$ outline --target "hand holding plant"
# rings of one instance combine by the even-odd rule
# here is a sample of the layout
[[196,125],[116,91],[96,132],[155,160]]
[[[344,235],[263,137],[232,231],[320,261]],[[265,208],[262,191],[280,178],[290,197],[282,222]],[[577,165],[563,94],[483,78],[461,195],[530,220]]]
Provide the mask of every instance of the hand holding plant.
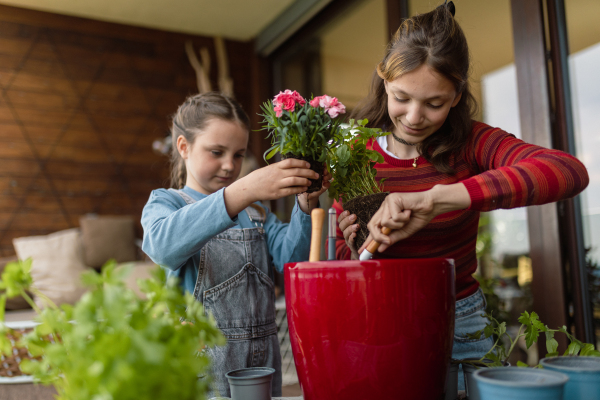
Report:
[[345,106],[336,99],[326,95],[320,96],[307,101],[296,91],[287,90],[280,93],[271,101],[266,102],[262,107],[264,122],[263,128],[268,130],[271,141],[271,147],[264,153],[265,160],[269,160],[278,153],[284,158],[297,158],[311,162],[311,168],[321,176],[318,180],[313,180],[307,192],[312,193],[322,189],[322,181],[323,165],[327,161],[340,140],[339,135],[341,120],[338,116],[345,113]]
[[346,212],[340,215],[339,225],[343,232],[347,244],[352,251],[352,257],[357,258],[358,254],[355,250],[363,244],[368,236],[367,224],[381,205],[388,193],[382,193],[382,186],[383,180],[377,182],[375,178],[377,173],[374,167],[376,163],[381,163],[385,160],[382,155],[376,151],[367,148],[367,142],[389,134],[378,129],[365,127],[369,121],[365,119],[357,121],[350,120],[349,125],[342,130],[340,144],[333,154],[329,163],[333,179],[329,191],[329,196],[337,201],[341,201]]
[[383,132],[379,129],[366,127],[367,119],[357,121],[349,120],[349,126],[341,130],[341,142],[331,157],[330,163],[333,180],[328,194],[331,198],[345,202],[359,196],[364,196],[381,192],[381,182],[376,182],[375,177],[377,172],[373,166],[377,163],[381,163],[385,160],[382,155],[374,150],[367,149],[367,143],[371,140],[389,134],[388,132]]

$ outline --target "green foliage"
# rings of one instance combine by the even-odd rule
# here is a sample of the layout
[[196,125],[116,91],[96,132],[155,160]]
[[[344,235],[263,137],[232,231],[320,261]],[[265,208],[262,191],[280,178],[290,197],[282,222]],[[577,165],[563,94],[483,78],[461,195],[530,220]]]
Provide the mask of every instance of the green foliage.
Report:
[[[38,325],[16,345],[26,346],[32,355],[41,356],[41,360],[24,360],[21,364],[22,370],[41,382],[55,384],[59,400],[157,399],[205,399],[207,379],[197,379],[208,372],[209,358],[201,352],[205,346],[222,345],[226,342],[211,317],[206,317],[201,304],[189,293],[183,294],[175,280],[166,280],[164,271],[157,269],[151,279],[137,281],[147,299],[141,299],[131,290],[126,288],[122,280],[129,271],[125,268],[116,268],[115,261],[110,261],[103,267],[101,275],[93,271],[85,273],[82,281],[91,288],[74,306],[66,305],[38,310]],[[36,294],[29,275],[30,261],[8,264],[0,285],[6,294],[27,296],[26,290]],[[6,335],[10,330],[2,321],[0,325],[0,348],[5,354],[11,350]]]
[[509,313],[504,309],[504,305],[500,298],[496,293],[495,288],[499,286],[499,279],[495,278],[484,278],[479,275],[472,275],[479,283],[486,300],[486,314],[490,315],[495,314],[496,318],[499,322],[509,322]]
[[381,163],[385,160],[382,155],[376,151],[367,149],[366,146],[368,141],[389,134],[389,132],[383,132],[379,129],[366,127],[368,119],[356,121],[350,119],[349,126],[340,130],[341,140],[340,144],[332,155],[329,165],[333,180],[329,189],[329,197],[345,202],[353,198],[381,192],[382,181],[378,184],[375,179],[377,172],[373,165]]
[[325,162],[332,151],[339,143],[339,134],[341,118],[331,118],[324,108],[311,106],[308,100],[302,107],[297,103],[294,111],[283,110],[281,116],[277,118],[272,99],[260,106],[263,112],[264,122],[263,128],[269,131],[267,138],[271,138],[271,146],[264,154],[265,160],[269,160],[278,153],[283,155],[290,154],[297,156],[308,157],[320,162]]
[[[600,352],[594,349],[592,344],[583,343],[574,338],[567,330],[565,326],[555,330],[549,328],[540,321],[538,315],[534,312],[529,313],[525,310],[518,319],[521,325],[518,331],[517,335],[514,339],[507,333],[506,326],[506,322],[500,322],[490,314],[485,314],[489,322],[484,329],[471,334],[466,334],[469,339],[480,339],[483,334],[486,339],[493,336],[495,340],[494,344],[490,350],[479,360],[475,361],[466,361],[464,362],[476,365],[492,367],[499,367],[505,364],[518,341],[520,337],[524,337],[527,350],[536,342],[542,332],[545,334],[547,352],[546,357],[558,356],[558,343],[553,335],[557,332],[565,333],[570,341],[567,351],[563,355],[577,356],[575,355],[588,356],[596,356],[600,357]],[[504,347],[502,337],[506,337],[511,346],[507,349]],[[519,361],[516,366],[528,367],[528,365]],[[493,361],[491,362],[484,362],[485,358]]]

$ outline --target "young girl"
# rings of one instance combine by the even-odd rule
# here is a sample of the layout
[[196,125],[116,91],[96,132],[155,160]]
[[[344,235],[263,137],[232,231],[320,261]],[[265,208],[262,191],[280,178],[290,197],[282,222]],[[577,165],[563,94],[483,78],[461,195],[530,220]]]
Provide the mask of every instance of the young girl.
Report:
[[[172,186],[178,189],[159,189],[152,192],[142,214],[142,225],[144,229],[143,250],[156,263],[168,269],[168,275],[178,277],[184,289],[194,295],[214,317],[228,341],[225,347],[207,349],[213,361],[212,393],[230,396],[229,385],[225,376],[228,371],[248,367],[273,367],[276,371],[272,386],[272,396],[281,396],[281,363],[275,318],[275,301],[272,264],[281,272],[285,263],[308,259],[311,223],[309,213],[318,204],[318,196],[330,186],[326,177],[321,191],[309,194],[304,193],[317,174],[309,169],[309,162],[290,159],[259,169],[237,180],[249,140],[249,118],[234,100],[217,93],[207,93],[188,98],[173,117]],[[289,224],[283,224],[257,201],[300,194]]]
[[[428,13],[405,20],[388,46],[385,56],[378,65],[370,93],[363,107],[355,111],[355,117],[366,118],[375,126],[393,133],[370,144],[371,148],[383,154],[385,162],[376,166],[378,179],[386,178],[384,190],[391,192],[368,225],[370,235],[358,252],[354,245],[357,229],[356,216],[342,210],[339,203],[338,258],[356,258],[373,238],[382,244],[376,257],[399,258],[443,257],[455,259],[457,296],[453,358],[482,357],[492,346],[491,338],[471,341],[465,335],[483,328],[488,320],[481,316],[485,308],[485,299],[473,274],[478,266],[475,250],[480,212],[548,203],[574,196],[586,187],[589,179],[585,168],[578,160],[566,153],[528,144],[503,131],[472,120],[476,104],[468,85],[469,53],[465,36],[453,16],[455,7],[449,2]],[[387,236],[380,233],[383,226],[394,230]]]

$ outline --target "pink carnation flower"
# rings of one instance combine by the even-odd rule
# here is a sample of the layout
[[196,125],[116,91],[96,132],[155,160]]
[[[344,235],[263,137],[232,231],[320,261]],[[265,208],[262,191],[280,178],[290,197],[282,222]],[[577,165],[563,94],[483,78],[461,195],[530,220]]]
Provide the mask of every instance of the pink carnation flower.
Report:
[[337,98],[328,96],[325,95],[317,97],[310,101],[310,105],[314,107],[320,106],[325,109],[325,111],[329,114],[331,118],[335,118],[340,114],[345,114],[346,110],[345,106],[340,102],[339,102]]
[[296,104],[303,106],[306,102],[304,98],[296,91],[292,91],[288,89],[276,95],[273,101],[274,106],[274,110],[276,113],[276,117],[281,117],[283,110],[290,111],[294,111]]

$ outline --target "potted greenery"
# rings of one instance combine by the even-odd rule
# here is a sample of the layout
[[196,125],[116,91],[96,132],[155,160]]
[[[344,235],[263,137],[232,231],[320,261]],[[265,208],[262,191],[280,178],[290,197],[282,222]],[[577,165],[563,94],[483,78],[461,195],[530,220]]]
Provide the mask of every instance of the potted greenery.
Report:
[[[491,349],[482,357],[476,360],[459,360],[463,367],[466,391],[470,400],[480,400],[478,386],[474,380],[473,375],[477,369],[482,368],[509,366],[508,359],[520,338],[524,336],[527,350],[538,340],[539,336],[543,333],[546,339],[547,357],[557,356],[558,343],[554,337],[557,332],[566,334],[570,343],[564,355],[600,356],[600,352],[594,349],[594,345],[580,342],[570,334],[565,326],[558,329],[551,329],[540,321],[538,315],[534,312],[529,313],[525,310],[518,319],[521,325],[514,340],[506,331],[506,322],[500,322],[490,314],[485,314],[489,322],[484,329],[466,336],[471,339],[478,339],[483,335],[487,338],[493,335],[495,342]],[[526,363],[518,361],[516,366],[523,367],[529,367]],[[503,337],[510,345],[508,349],[504,346]]]
[[339,145],[332,155],[330,162],[330,171],[333,179],[329,191],[329,197],[342,202],[344,209],[357,216],[357,222],[360,226],[355,242],[358,249],[369,235],[367,224],[381,205],[388,193],[382,192],[382,181],[377,182],[375,178],[377,173],[374,167],[375,163],[381,163],[385,160],[382,155],[376,151],[367,148],[367,143],[389,133],[376,128],[367,128],[368,119],[358,121],[350,120],[349,125],[340,131],[341,140]]
[[175,280],[165,281],[165,273],[159,269],[153,273],[154,278],[137,282],[146,298],[140,298],[121,281],[127,273],[127,268],[116,268],[116,262],[109,262],[103,267],[101,275],[93,271],[84,273],[83,282],[91,288],[74,306],[68,305],[57,306],[50,302],[46,308],[40,310],[26,292],[42,295],[33,287],[30,273],[31,261],[8,263],[2,276],[0,287],[4,292],[0,297],[0,348],[5,354],[13,350],[7,337],[12,331],[4,323],[4,303],[7,297],[22,295],[38,313],[37,326],[16,343],[16,347],[26,347],[34,358],[21,360],[20,368],[25,372],[32,375],[36,381],[56,386],[58,400],[103,399],[204,399],[208,381],[197,377],[208,374],[209,358],[201,352],[205,346],[222,345],[225,341],[211,317],[205,316],[202,305],[189,294],[183,294]]
[[318,179],[312,180],[307,192],[311,193],[320,190],[322,186],[322,176],[326,162],[334,149],[339,143],[339,136],[341,120],[338,116],[345,113],[345,106],[335,98],[326,95],[315,97],[308,102],[297,91],[286,90],[262,105],[264,121],[263,128],[269,131],[267,138],[271,137],[271,147],[266,151],[264,156],[265,160],[269,160],[279,152],[283,158],[294,158],[308,161],[311,165],[311,169],[320,175]]
[[570,343],[563,356],[558,356],[556,349],[548,354],[541,360],[539,365],[546,369],[560,372],[565,374],[570,378],[565,387],[565,398],[576,400],[583,400],[600,399],[600,351],[596,350],[592,344],[587,343],[583,343],[574,338],[567,330],[565,325],[557,331],[564,333],[569,338]]
[[[565,385],[569,379],[565,374],[553,371],[530,368],[506,367],[508,368],[495,368],[479,369],[473,374],[473,378],[476,380],[480,398],[487,400],[503,400],[507,399],[516,400],[563,400],[563,398],[571,400],[571,397],[563,397]],[[470,394],[469,400],[473,399]]]

